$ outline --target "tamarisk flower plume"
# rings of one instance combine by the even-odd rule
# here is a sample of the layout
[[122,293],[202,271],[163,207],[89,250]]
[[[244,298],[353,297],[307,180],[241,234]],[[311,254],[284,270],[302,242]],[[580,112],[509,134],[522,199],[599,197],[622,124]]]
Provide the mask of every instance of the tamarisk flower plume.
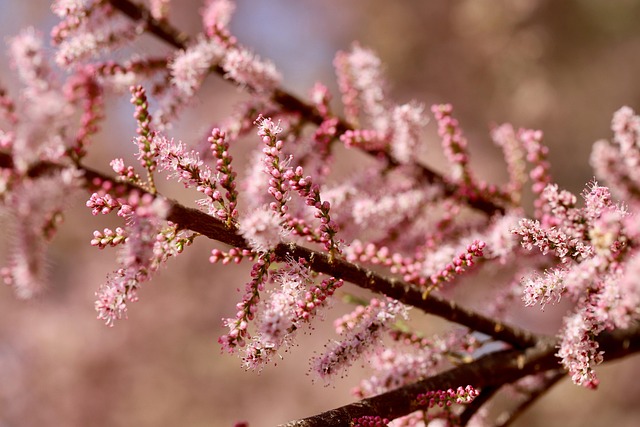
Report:
[[76,169],[69,168],[50,176],[34,179],[13,177],[10,190],[3,199],[2,210],[9,214],[15,240],[12,246],[12,253],[8,266],[1,270],[4,282],[14,288],[17,296],[21,298],[30,298],[43,290],[47,281],[47,244],[54,236],[63,219],[63,210],[72,198],[78,194],[82,180]]
[[[567,295],[577,303],[576,311],[565,318],[563,328],[558,335],[560,341],[558,355],[575,383],[590,388],[596,388],[599,382],[593,368],[604,360],[595,338],[603,331],[628,326],[631,318],[638,318],[637,287],[621,286],[625,263],[633,266],[636,255],[634,250],[637,233],[624,225],[633,217],[626,207],[613,202],[609,189],[592,182],[583,193],[584,207],[577,207],[577,197],[566,191],[559,191],[556,185],[549,184],[540,193],[538,212],[543,221],[523,219],[513,231],[522,237],[522,246],[529,251],[537,247],[543,255],[554,254],[557,265],[545,271],[543,275],[534,273],[525,279],[523,299],[528,306],[538,304],[543,308],[546,304],[558,302],[563,295]],[[614,132],[621,132],[618,113],[613,126]],[[628,117],[622,120],[634,122]]]
[[[0,196],[2,211],[8,214],[10,234],[14,240],[8,265],[1,270],[4,282],[13,286],[17,295],[22,298],[30,298],[44,289],[47,281],[47,244],[52,240],[64,218],[64,210],[83,185],[83,172],[68,160],[69,153],[79,153],[78,146],[83,143],[93,127],[86,115],[82,116],[85,123],[78,125],[74,116],[74,108],[84,104],[84,100],[78,100],[73,91],[83,85],[73,75],[64,83],[60,82],[51,65],[41,36],[34,28],[27,28],[8,41],[11,65],[15,68],[22,86],[19,99],[15,103],[9,93],[0,87],[0,147],[9,153],[11,168],[3,168],[0,178],[1,185]],[[60,162],[60,167],[45,174],[34,174],[30,171],[42,161]],[[99,94],[94,93],[93,102],[99,98]]]
[[173,86],[185,97],[192,97],[199,88],[207,74],[210,67],[220,61],[224,53],[223,47],[214,39],[204,38],[200,37],[195,44],[186,49],[179,52],[173,59],[170,65]]
[[165,223],[168,207],[167,201],[147,194],[141,196],[134,191],[127,199],[113,199],[106,194],[94,193],[87,204],[96,214],[99,212],[104,214],[117,209],[117,215],[125,219],[126,227],[112,231],[106,228],[104,233],[95,232],[92,244],[102,249],[107,246],[120,246],[118,261],[121,267],[107,277],[107,281],[96,293],[97,299],[95,306],[99,319],[103,319],[108,326],[113,326],[115,321],[126,316],[128,302],[136,302],[138,298],[138,289],[142,283],[149,280],[151,276],[169,257],[178,255],[186,245],[190,245],[196,235],[187,231],[178,231],[176,224]]
[[260,311],[258,330],[252,340],[247,346],[243,360],[247,368],[253,369],[265,364],[281,347],[287,347],[292,344],[296,332],[300,330],[305,323],[309,323],[318,313],[318,311],[329,303],[334,292],[343,285],[343,281],[333,278],[325,279],[318,285],[313,284],[313,278],[302,260],[297,262],[291,262],[271,275],[271,280],[280,286],[271,292],[265,306]]
[[394,341],[399,344],[396,348],[385,348],[373,354],[370,360],[374,375],[361,381],[359,385],[351,391],[358,398],[370,397],[427,378],[452,361],[462,363],[467,360],[471,360],[473,352],[481,346],[480,341],[464,329],[455,330],[445,335],[430,337],[422,337],[414,332],[393,327],[388,333]]
[[381,338],[383,333],[397,317],[407,318],[407,307],[393,300],[382,301],[374,298],[365,306],[358,306],[354,312],[336,320],[335,325],[336,330],[342,337],[341,341],[329,344],[323,355],[315,357],[312,363],[312,371],[326,381],[337,374],[342,373],[358,359],[381,349]]
[[134,23],[115,13],[107,2],[93,0],[81,1],[57,0],[52,3],[51,10],[63,20],[52,29],[52,40],[58,47],[56,61],[60,66],[69,67],[97,55],[102,51],[109,51],[117,48],[136,37],[139,33]]
[[[334,57],[338,93],[331,92],[329,83],[315,82],[306,100],[287,91],[273,62],[241,44],[232,32],[233,0],[203,0],[197,27],[184,32],[172,25],[177,3],[166,0],[54,0],[50,9],[60,20],[51,33],[51,59],[41,34],[31,27],[8,39],[9,61],[22,87],[16,95],[0,86],[0,202],[12,240],[2,278],[20,298],[30,298],[46,286],[48,249],[74,193],[88,191],[86,206],[94,216],[116,213],[117,226],[98,226],[86,243],[106,252],[114,248],[117,265],[96,293],[97,318],[109,326],[125,318],[143,287],[165,263],[200,237],[226,245],[207,249],[209,261],[222,268],[235,263],[247,273],[237,301],[221,318],[220,348],[239,357],[242,368],[259,371],[295,349],[301,333],[319,335],[315,322],[332,317],[337,336],[315,351],[308,371],[326,386],[361,361],[369,371],[352,391],[358,402],[289,425],[407,426],[412,425],[479,425],[493,413],[486,408],[506,384],[515,384],[530,395],[519,411],[566,373],[575,384],[592,389],[598,387],[597,365],[640,351],[638,327],[640,312],[640,117],[628,106],[613,114],[611,141],[597,141],[590,160],[597,175],[579,196],[561,188],[551,176],[550,154],[541,131],[504,124],[491,128],[491,138],[502,151],[508,176],[502,183],[487,182],[472,165],[470,144],[451,104],[435,104],[429,109],[416,99],[396,103],[391,97],[382,62],[373,50],[357,43]],[[129,153],[110,160],[110,173],[99,172],[88,165],[104,156],[93,145],[102,135],[106,99],[119,98],[128,87],[136,127]],[[194,127],[185,113],[204,99],[203,88],[214,75],[244,94],[228,109],[216,93],[214,108],[198,115],[207,134],[192,142],[178,134],[183,125]],[[555,336],[535,333],[510,322],[518,309],[537,306],[542,310],[561,301],[571,305]],[[435,157],[425,149],[429,124],[437,133],[447,166],[432,168]],[[145,34],[170,47],[161,50],[139,38]],[[225,286],[229,280],[212,273],[212,285]],[[520,387],[529,377],[540,381],[537,387]],[[122,148],[115,135],[107,135],[111,148]],[[238,173],[235,157],[241,157],[246,173]],[[525,186],[531,186],[532,206],[528,205]],[[435,316],[449,323],[432,325]],[[423,326],[439,333],[424,335]],[[160,175],[180,185],[167,185]]]
[[230,0],[207,0],[203,9],[201,12],[203,21],[203,26],[207,31],[211,31],[217,27],[226,27],[230,22],[232,15],[235,10],[235,3]]
[[335,56],[334,62],[346,115],[348,121],[363,129],[348,130],[339,138],[348,146],[357,146],[372,150],[384,149],[389,145],[391,157],[403,164],[414,162],[421,153],[422,131],[428,122],[423,105],[414,101],[401,105],[393,105],[387,95],[387,85],[380,60],[372,50],[363,47],[355,43],[350,52],[340,52]]
[[469,385],[465,387],[459,387],[455,390],[452,389],[432,391],[418,395],[417,398],[419,404],[431,407],[437,406],[441,407],[450,406],[454,403],[470,403],[478,396],[479,392]]
[[383,418],[379,416],[362,416],[353,419],[350,425],[357,427],[384,427],[388,425],[389,421],[387,418]]

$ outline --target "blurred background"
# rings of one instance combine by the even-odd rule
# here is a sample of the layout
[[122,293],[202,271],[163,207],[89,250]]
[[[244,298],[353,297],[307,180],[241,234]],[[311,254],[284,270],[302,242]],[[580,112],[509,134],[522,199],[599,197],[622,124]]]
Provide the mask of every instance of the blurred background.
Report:
[[[514,126],[542,129],[551,151],[552,173],[561,186],[577,193],[594,177],[588,162],[592,142],[609,136],[612,113],[623,105],[640,109],[640,0],[599,1],[595,0],[500,0],[402,1],[240,0],[230,28],[239,41],[274,62],[283,74],[284,87],[303,98],[316,80],[327,84],[338,99],[332,62],[336,51],[348,49],[354,40],[376,51],[384,62],[392,96],[399,104],[414,99],[427,104],[451,102],[468,139],[478,175],[498,182],[506,177],[498,149],[490,143],[489,126],[510,121]],[[348,390],[358,383],[358,366],[353,375],[327,387],[308,376],[308,358],[321,351],[329,335],[331,315],[278,362],[259,373],[244,372],[237,357],[221,354],[216,339],[224,332],[220,319],[232,315],[250,266],[219,268],[206,261],[214,244],[201,239],[142,288],[139,302],[130,306],[129,319],[109,329],[94,317],[94,292],[116,266],[114,252],[89,247],[92,231],[117,224],[110,219],[91,216],[83,196],[74,201],[50,252],[50,287],[33,301],[18,301],[9,287],[0,287],[0,427],[55,426],[227,426],[244,419],[256,427],[270,426],[353,402]],[[640,384],[636,379],[639,360],[637,356],[599,368],[601,388],[593,393],[564,381],[519,419],[516,426],[636,426],[640,417]],[[192,144],[202,139],[212,124],[222,119],[244,94],[214,75],[207,79],[200,98],[172,129],[173,136]],[[87,163],[106,172],[113,157],[133,158],[135,126],[127,95],[108,97],[107,119]],[[0,0],[0,34],[3,40],[32,25],[47,35],[56,21],[46,0]],[[194,36],[199,28],[199,0],[174,1],[171,22]],[[561,317],[529,312],[513,321],[551,334],[558,325],[534,321]],[[0,82],[17,98],[19,90],[4,53],[0,62]],[[425,134],[433,168],[443,163],[433,122]],[[169,50],[149,37],[122,54]],[[4,259],[11,248],[10,232],[5,232]],[[233,154],[246,163],[245,149],[239,146]]]

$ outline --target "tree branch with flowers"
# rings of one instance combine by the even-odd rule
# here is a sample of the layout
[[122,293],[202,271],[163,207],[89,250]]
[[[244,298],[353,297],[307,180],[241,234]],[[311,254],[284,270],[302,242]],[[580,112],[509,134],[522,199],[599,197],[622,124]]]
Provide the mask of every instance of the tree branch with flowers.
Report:
[[[503,152],[509,182],[497,185],[480,180],[470,166],[468,144],[450,104],[434,105],[431,109],[450,169],[443,175],[419,161],[424,146],[423,131],[428,121],[427,109],[417,101],[397,105],[388,95],[380,60],[373,51],[356,44],[334,58],[343,114],[333,111],[329,89],[318,82],[306,100],[284,90],[276,67],[240,44],[227,29],[235,5],[229,0],[207,0],[202,10],[202,32],[192,40],[170,24],[170,1],[152,0],[149,7],[127,0],[53,1],[51,9],[61,19],[52,32],[56,65],[66,72],[57,73],[36,30],[27,29],[9,41],[10,58],[23,86],[18,96],[0,91],[0,159],[3,209],[11,215],[18,240],[1,275],[19,298],[30,298],[45,288],[45,250],[64,217],[65,201],[71,194],[87,192],[87,206],[94,215],[116,213],[122,226],[97,230],[89,241],[99,249],[116,246],[118,266],[96,292],[96,316],[111,327],[126,316],[142,287],[170,258],[178,256],[197,239],[213,239],[229,248],[210,250],[209,262],[246,264],[250,271],[241,297],[222,320],[221,349],[240,356],[242,368],[258,371],[292,347],[300,330],[310,327],[331,304],[352,304],[352,312],[335,320],[336,335],[310,363],[310,371],[325,384],[346,373],[353,364],[366,358],[374,373],[353,390],[357,402],[286,425],[403,426],[440,419],[448,425],[506,425],[566,374],[578,386],[597,389],[596,366],[638,352],[640,344],[638,258],[640,189],[640,117],[626,106],[615,112],[612,123],[613,139],[594,144],[592,161],[598,181],[588,183],[579,202],[577,196],[559,188],[552,178],[542,132],[503,125],[494,127],[490,135]],[[194,146],[169,138],[169,127],[196,98],[205,78],[214,73],[252,96],[225,120],[212,126],[206,145]],[[104,119],[104,95],[129,91],[137,131],[133,139],[138,165],[129,165],[120,157],[109,162],[113,173],[101,173],[87,165],[86,158]],[[573,302],[556,336],[544,336],[503,320],[511,304],[544,307],[562,300]],[[483,310],[461,307],[446,291],[453,285],[468,286],[481,270],[516,265],[498,284],[501,293]],[[118,63],[109,56],[124,45],[131,46],[146,32],[174,49],[167,55],[136,56]],[[332,181],[337,145],[366,153],[371,158],[366,166],[355,165],[348,179]],[[488,419],[487,410],[496,394],[510,386],[523,399],[500,421]],[[191,207],[163,195],[158,180],[164,176],[200,193]],[[451,323],[450,330],[436,336],[424,335],[410,320],[415,311],[437,316]],[[241,137],[251,139],[257,147],[248,172],[238,174],[231,154]],[[526,217],[522,194],[528,181],[534,194],[533,215]],[[349,286],[370,291],[367,298],[352,296]],[[24,106],[36,101],[48,107],[32,110]]]

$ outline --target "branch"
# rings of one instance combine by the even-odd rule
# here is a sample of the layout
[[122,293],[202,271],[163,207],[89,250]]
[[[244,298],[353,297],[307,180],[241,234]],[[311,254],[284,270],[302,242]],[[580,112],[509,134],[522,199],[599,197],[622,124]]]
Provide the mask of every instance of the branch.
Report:
[[[188,37],[165,21],[159,21],[153,18],[150,12],[144,5],[140,5],[128,0],[108,0],[113,7],[135,21],[144,21],[146,30],[173,47],[179,49],[186,49],[189,41]],[[276,88],[271,97],[272,101],[281,106],[283,110],[300,114],[307,121],[319,126],[324,122],[325,118],[311,105],[292,94],[280,88]],[[458,186],[446,180],[443,176],[424,165],[415,163],[420,169],[423,179],[428,183],[442,185],[446,197],[461,193]],[[505,208],[485,197],[480,195],[466,200],[469,206],[484,212],[489,215],[505,212]],[[376,157],[382,156],[392,168],[399,165],[386,151],[374,150],[362,150]],[[337,136],[353,128],[344,119],[339,118],[337,126]],[[225,72],[220,66],[214,66],[213,71],[220,76],[224,76]]]
[[187,35],[181,32],[167,22],[156,20],[148,9],[142,5],[140,5],[128,0],[109,0],[109,3],[115,8],[130,18],[134,21],[143,21],[145,24],[145,30],[157,37],[161,40],[177,49],[185,49],[189,39]]
[[552,376],[546,379],[545,380],[543,385],[530,394],[514,408],[509,411],[502,414],[496,419],[496,427],[507,427],[512,423],[551,388],[567,375],[565,371],[558,371]]
[[460,415],[458,419],[460,426],[466,426],[469,422],[473,415],[477,413],[480,408],[486,403],[500,390],[501,386],[489,386],[482,389],[477,397],[470,403],[465,406],[463,411]]
[[[365,289],[393,298],[405,304],[413,306],[426,312],[467,327],[519,348],[534,346],[539,339],[536,335],[512,325],[508,325],[459,306],[454,302],[430,294],[426,296],[423,291],[410,284],[398,279],[386,277],[357,265],[341,259],[332,259],[328,254],[291,243],[281,243],[275,249],[275,253],[281,260],[291,256],[296,259],[303,258],[314,271],[345,280]],[[234,247],[249,249],[249,245],[238,233],[236,228],[228,226],[223,222],[199,210],[183,206],[177,202],[169,200],[171,206],[167,219],[182,228],[191,230],[213,239]],[[134,185],[117,182],[111,177],[85,166],[79,166],[89,184],[95,179],[113,182],[118,185],[124,185],[141,193],[147,191]],[[63,168],[64,166],[48,162],[41,162],[33,165],[26,173],[32,178]],[[0,167],[13,168],[13,162],[10,154],[0,153]]]
[[[555,355],[557,346],[554,340],[544,340],[534,347],[523,350],[506,350],[488,354],[470,363],[462,365],[424,380],[366,399],[307,418],[283,424],[282,427],[350,426],[352,419],[367,415],[376,415],[389,419],[394,419],[424,408],[417,405],[416,396],[429,390],[444,390],[469,385],[475,388],[489,388],[502,386],[529,375],[558,369],[558,360]],[[599,338],[600,349],[604,351],[608,362],[640,351],[640,325],[636,325],[631,329],[602,334]]]

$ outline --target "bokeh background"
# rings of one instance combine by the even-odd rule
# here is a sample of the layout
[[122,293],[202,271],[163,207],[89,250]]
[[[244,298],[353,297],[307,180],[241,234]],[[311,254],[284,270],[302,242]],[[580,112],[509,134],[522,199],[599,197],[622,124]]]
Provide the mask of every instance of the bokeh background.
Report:
[[[492,123],[512,122],[516,126],[543,129],[551,150],[552,172],[560,186],[579,193],[593,176],[588,160],[592,142],[610,136],[610,117],[622,104],[640,109],[640,1],[556,0],[346,1],[240,0],[230,28],[240,41],[274,62],[284,75],[284,87],[303,97],[317,80],[336,90],[332,61],[336,51],[347,49],[354,40],[375,50],[383,60],[395,101],[451,102],[470,142],[474,165],[483,178],[499,181],[505,177],[498,150],[491,143],[487,132]],[[90,248],[91,231],[116,223],[102,217],[92,217],[81,196],[70,205],[68,217],[50,251],[50,287],[33,301],[17,301],[9,287],[0,287],[0,427],[55,426],[228,426],[245,419],[256,427],[273,425],[352,402],[349,389],[357,383],[357,374],[326,387],[308,375],[308,360],[329,338],[329,320],[319,324],[313,336],[307,335],[274,367],[268,367],[260,373],[244,372],[237,357],[221,354],[216,338],[224,332],[220,318],[232,315],[249,267],[212,267],[207,260],[213,243],[201,240],[163,270],[140,292],[140,302],[130,306],[129,319],[109,329],[94,317],[94,293],[115,265],[113,251]],[[599,392],[585,391],[564,381],[526,413],[516,426],[636,426],[640,422],[638,356],[599,368],[602,382]],[[244,94],[214,75],[207,80],[200,100],[188,109],[171,133],[190,144],[201,140],[211,125],[220,120]],[[112,157],[132,158],[135,126],[127,96],[108,98],[108,116],[88,163],[105,172]],[[56,21],[46,0],[0,0],[0,34],[4,40],[29,24],[47,34]],[[198,31],[200,1],[175,0],[171,22],[193,35]],[[514,317],[515,322],[552,333],[565,306],[546,316],[536,312]],[[442,163],[433,123],[424,135],[430,152],[427,162],[437,170]],[[16,97],[19,90],[4,53],[0,60],[0,81]],[[123,59],[131,52],[167,51],[166,47],[149,38],[121,54]],[[10,223],[4,222],[3,257],[11,250]],[[246,161],[246,147],[233,147],[240,162]]]

